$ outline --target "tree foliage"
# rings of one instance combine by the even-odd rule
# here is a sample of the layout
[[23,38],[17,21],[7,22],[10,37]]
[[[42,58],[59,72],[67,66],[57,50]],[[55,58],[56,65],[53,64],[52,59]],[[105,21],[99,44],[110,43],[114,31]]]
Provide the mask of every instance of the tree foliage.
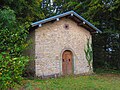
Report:
[[3,90],[1,89],[5,90],[5,89],[14,87],[15,84],[20,82],[22,78],[21,76],[23,71],[24,67],[28,61],[28,58],[24,56],[23,55],[22,53],[24,50],[28,45],[26,41],[27,37],[27,33],[28,33],[23,26],[18,23],[16,19],[16,17],[14,13],[14,11],[9,8],[3,8],[5,9],[0,9],[0,89]]
[[120,1],[114,0],[91,0],[91,1],[88,5],[88,9],[84,14],[83,12],[83,16],[98,27],[104,32],[115,33],[119,33],[120,31],[119,32],[120,28],[119,29],[120,22],[119,24],[120,20],[120,16],[119,18],[120,10],[119,12],[120,5]]
[[28,61],[28,58],[24,56],[16,57],[11,57],[11,55],[9,53],[5,52],[0,52],[0,90],[7,90],[9,88],[15,88],[13,87],[17,84],[21,84],[22,77],[21,76],[23,72],[25,66]]
[[42,0],[1,0],[0,3],[1,1],[0,5],[2,8],[5,7],[10,7],[10,9],[12,9],[14,11],[17,18],[15,19],[20,20],[18,21],[22,23],[20,24],[25,24],[31,22],[32,21],[36,21],[36,20],[45,18],[45,16],[43,12],[42,11],[41,7],[42,3],[41,5]]
[[27,45],[26,41],[27,35],[28,34],[27,30],[25,30],[23,26],[19,24],[16,20],[16,15],[15,17],[14,11],[8,8],[3,9],[5,10],[0,10],[0,42],[1,40],[0,44],[1,48],[0,46],[0,51],[3,52],[5,51],[10,53],[11,55],[18,56],[21,54],[26,47]]
[[116,34],[106,33],[104,34],[97,34],[93,35],[93,45],[94,49],[93,47],[94,55],[93,54],[94,58],[94,68],[98,68],[111,69],[119,70],[120,68],[120,56],[119,58],[120,54],[119,52],[120,50],[120,34]]

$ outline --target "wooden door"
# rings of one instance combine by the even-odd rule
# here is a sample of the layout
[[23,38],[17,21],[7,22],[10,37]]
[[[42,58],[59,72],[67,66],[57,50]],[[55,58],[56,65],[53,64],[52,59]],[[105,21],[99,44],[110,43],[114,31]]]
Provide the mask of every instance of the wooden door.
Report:
[[72,74],[73,70],[72,71],[73,68],[72,61],[73,63],[72,58],[72,52],[68,50],[67,50],[63,52],[62,59],[62,67],[63,75],[68,75]]

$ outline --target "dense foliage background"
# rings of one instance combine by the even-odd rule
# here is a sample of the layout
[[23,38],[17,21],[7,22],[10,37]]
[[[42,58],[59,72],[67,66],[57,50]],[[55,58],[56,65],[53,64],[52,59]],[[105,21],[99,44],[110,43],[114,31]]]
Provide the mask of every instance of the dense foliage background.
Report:
[[9,8],[5,7],[6,8],[0,9],[0,90],[6,90],[9,86],[9,88],[13,88],[15,84],[20,84],[20,82],[22,79],[21,75],[22,75],[24,68],[24,67],[28,61],[28,57],[27,56],[23,56],[23,54],[22,54],[25,49],[28,45],[26,40],[27,38],[27,34],[28,34],[27,30],[25,30],[24,26],[20,25],[19,22],[17,22],[15,14],[15,12]]
[[89,21],[97,27],[104,33],[100,34],[93,34],[93,41],[94,61],[94,69],[98,68],[119,70],[120,68],[120,52],[119,54],[120,48],[120,0],[0,0],[0,85],[3,85],[0,88],[5,88],[12,87],[22,79],[21,75],[25,65],[28,61],[27,57],[23,55],[23,53],[24,49],[28,46],[27,39],[29,27],[31,22],[33,22],[39,20],[58,14],[71,10],[73,10],[82,16],[87,20]]

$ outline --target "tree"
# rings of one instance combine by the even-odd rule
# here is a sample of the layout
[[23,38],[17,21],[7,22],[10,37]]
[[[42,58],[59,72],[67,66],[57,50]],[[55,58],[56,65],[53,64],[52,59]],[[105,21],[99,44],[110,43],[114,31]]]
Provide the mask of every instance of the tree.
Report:
[[41,7],[42,3],[41,5],[42,0],[2,0],[0,1],[0,5],[3,9],[3,7],[8,7],[15,12],[16,18],[19,22],[20,23],[21,21],[21,24],[25,25],[27,23],[31,24],[30,23],[30,22],[45,18],[45,16],[43,12],[42,11]]
[[14,13],[14,11],[9,8],[3,8],[5,9],[0,9],[0,88],[1,90],[5,90],[5,89],[14,87],[14,86],[16,83],[19,84],[22,78],[21,76],[25,66],[28,61],[28,57],[24,56],[23,55],[22,53],[24,50],[28,45],[26,41],[27,37],[27,33],[28,33],[24,28],[24,27],[17,22],[16,17]]

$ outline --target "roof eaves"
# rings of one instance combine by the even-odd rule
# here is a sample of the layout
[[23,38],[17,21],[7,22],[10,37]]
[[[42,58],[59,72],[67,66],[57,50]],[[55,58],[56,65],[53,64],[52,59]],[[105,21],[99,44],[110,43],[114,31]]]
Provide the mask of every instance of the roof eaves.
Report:
[[100,33],[102,33],[102,31],[101,31],[89,22],[75,12],[74,11],[70,11],[59,15],[53,16],[49,18],[42,20],[36,22],[31,24],[32,26],[33,27],[37,25],[45,23],[56,19],[59,18],[72,14],[77,17],[77,18],[81,20],[87,24],[94,29]]
[[68,15],[74,13],[73,11],[70,11],[59,15],[53,16],[49,18],[42,20],[36,22],[31,24],[33,26],[34,26],[44,23],[48,22],[57,18],[60,18]]
[[100,33],[102,33],[102,31],[97,28],[92,24],[79,15],[75,12],[74,11],[74,15],[83,21],[91,27]]

